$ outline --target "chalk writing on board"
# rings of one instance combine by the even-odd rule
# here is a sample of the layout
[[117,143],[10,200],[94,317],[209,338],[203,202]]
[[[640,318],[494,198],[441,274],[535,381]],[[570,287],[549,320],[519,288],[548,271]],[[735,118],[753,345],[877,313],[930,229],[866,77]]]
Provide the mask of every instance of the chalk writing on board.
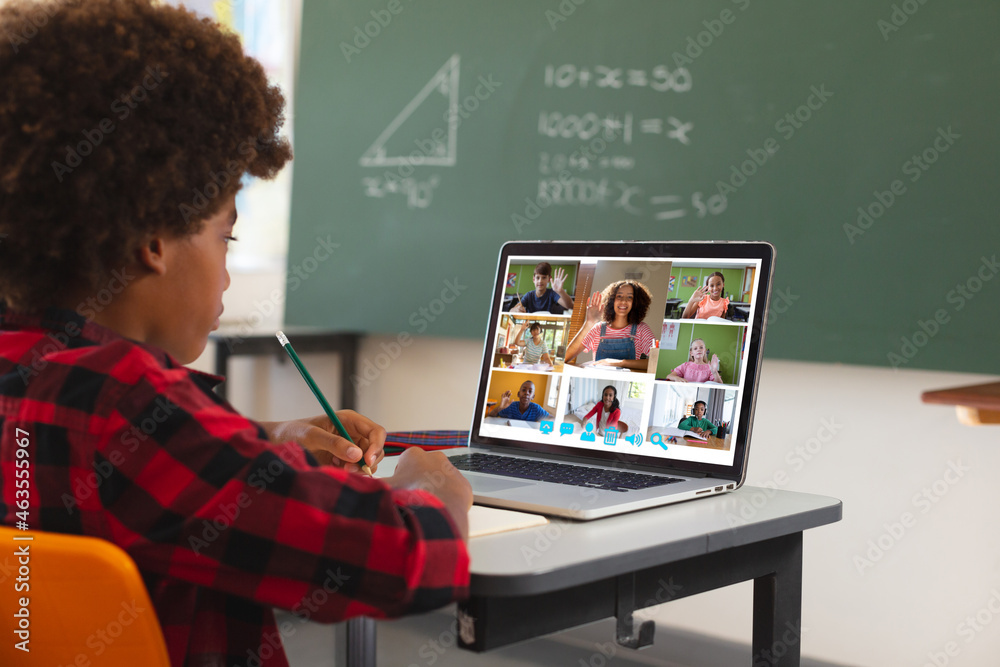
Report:
[[406,198],[408,207],[412,209],[427,208],[431,203],[434,191],[440,183],[439,175],[434,174],[423,180],[419,180],[412,178],[401,178],[389,172],[385,172],[384,177],[367,177],[362,179],[362,184],[365,189],[365,195],[374,198],[384,198],[389,195],[400,195]]
[[[686,217],[690,211],[684,207],[685,197],[672,193],[647,194],[644,188],[621,181],[604,178],[587,178],[561,175],[557,178],[543,178],[538,181],[537,201],[539,206],[574,206],[619,209],[634,216],[652,215],[655,220],[664,221]],[[701,192],[696,192],[689,198],[698,218],[721,214],[727,207],[726,199],[717,195],[708,196],[707,200]]]
[[692,196],[692,205],[696,208],[698,216],[702,218],[708,215],[718,215],[725,211],[727,207],[728,201],[725,197],[717,194],[708,196],[704,199],[701,192],[695,192]]
[[[588,141],[597,136],[609,141],[620,135],[624,143],[628,145],[632,143],[636,124],[633,114],[629,112],[622,114],[607,113],[603,115],[593,112],[578,114],[542,110],[539,114],[538,133],[548,137]],[[661,135],[667,140],[673,140],[685,145],[690,145],[691,141],[689,134],[694,128],[694,123],[670,116],[666,118],[643,118],[638,120],[638,133],[645,135]]]
[[569,64],[555,66],[548,64],[544,72],[544,81],[547,88],[567,88],[571,87],[607,89],[646,88],[660,92],[687,92],[691,90],[693,80],[690,73],[684,66],[671,71],[666,65],[658,65],[648,72],[644,69],[635,69],[597,65],[593,69]]
[[[457,159],[457,132],[460,119],[458,111],[459,101],[459,84],[460,56],[456,53],[441,67],[382,132],[362,156],[359,162],[363,167],[376,167],[410,165],[455,166]],[[446,110],[440,114],[447,126],[447,130],[439,129],[432,134],[430,139],[424,139],[424,143],[431,142],[428,149],[420,145],[420,150],[402,151],[400,155],[390,155],[386,147],[387,142],[397,133],[418,107],[425,104],[438,103],[444,110],[446,102]],[[419,137],[412,137],[413,142],[417,142]]]
[[568,168],[580,171],[585,171],[598,168],[628,171],[634,169],[636,161],[634,157],[625,155],[603,156],[581,154],[579,151],[571,154],[539,152],[539,173],[544,174],[557,174]]

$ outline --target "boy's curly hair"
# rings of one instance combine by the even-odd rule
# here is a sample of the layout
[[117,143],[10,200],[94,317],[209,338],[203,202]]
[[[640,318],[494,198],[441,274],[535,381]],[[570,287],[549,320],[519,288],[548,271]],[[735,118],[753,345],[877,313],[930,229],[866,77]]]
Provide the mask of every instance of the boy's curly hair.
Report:
[[284,120],[284,98],[276,86],[269,85],[260,63],[244,54],[239,38],[182,8],[156,4],[151,0],[62,0],[48,3],[14,0],[0,7],[0,299],[18,310],[38,310],[80,290],[94,291],[112,272],[131,264],[133,253],[153,232],[182,237],[194,234],[239,187],[243,174],[272,179],[291,157],[291,146],[277,134]]
[[633,289],[633,304],[627,317],[628,324],[637,324],[643,322],[645,318],[652,301],[652,295],[648,288],[637,280],[627,279],[609,284],[602,293],[603,313],[604,322],[611,323],[615,320],[614,300],[616,295],[621,286],[630,285]]

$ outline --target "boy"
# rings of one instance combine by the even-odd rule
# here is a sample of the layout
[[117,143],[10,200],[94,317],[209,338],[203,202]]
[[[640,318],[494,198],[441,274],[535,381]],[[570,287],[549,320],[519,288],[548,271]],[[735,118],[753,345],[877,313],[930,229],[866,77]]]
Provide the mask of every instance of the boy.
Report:
[[535,384],[531,381],[524,381],[518,390],[518,403],[513,403],[510,389],[506,391],[501,396],[500,403],[490,411],[488,416],[527,421],[538,421],[543,418],[551,416],[546,410],[531,401],[535,393]]
[[704,418],[707,408],[707,404],[703,401],[695,401],[693,408],[694,414],[681,420],[678,425],[678,428],[692,431],[706,437],[710,436],[715,436],[717,432],[717,427],[711,422]]
[[[531,364],[538,363],[553,364],[548,348],[541,336],[541,325],[536,322],[532,322],[529,328],[528,323],[522,323],[518,329],[517,333],[514,340],[514,346],[524,348],[524,362]],[[523,335],[526,326],[529,330],[529,336],[526,340]]]
[[[362,460],[374,469],[383,454],[385,430],[352,410],[339,413],[356,445],[336,436],[326,416],[281,423],[257,423],[244,418],[210,390],[220,379],[182,367],[200,355],[222,311],[221,296],[230,283],[224,259],[236,220],[235,196],[244,174],[272,178],[291,157],[290,144],[278,135],[285,101],[256,61],[244,56],[238,38],[182,9],[142,0],[64,0],[57,5],[15,0],[0,7],[0,35],[20,35],[27,24],[38,28],[0,52],[0,388],[0,522],[15,524],[15,440],[27,438],[30,464],[29,528],[100,537],[124,547],[142,572],[174,665],[244,665],[275,632],[273,606],[325,623],[362,615],[380,617],[432,609],[466,595],[468,583],[467,516],[472,490],[441,454],[408,450],[391,478],[377,479],[355,474]],[[288,665],[282,650],[259,662],[272,667]]]
[[[542,311],[550,312],[554,314],[562,314],[565,309],[573,308],[573,300],[563,287],[567,274],[564,269],[557,269],[553,277],[552,268],[548,262],[541,262],[536,265],[533,278],[535,290],[524,295],[519,303],[510,309],[512,313],[523,312],[532,313]],[[547,289],[551,278],[552,284],[552,290]]]

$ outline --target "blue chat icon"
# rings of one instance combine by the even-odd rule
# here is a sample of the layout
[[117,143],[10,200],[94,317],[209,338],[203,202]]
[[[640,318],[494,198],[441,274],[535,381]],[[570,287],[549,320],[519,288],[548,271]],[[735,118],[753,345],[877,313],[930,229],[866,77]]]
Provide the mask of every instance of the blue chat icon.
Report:
[[586,432],[580,435],[581,441],[596,442],[596,437],[594,433],[594,428],[593,424],[589,423],[586,426]]
[[565,435],[572,434],[574,430],[574,425],[571,423],[562,423],[560,426],[560,435]]
[[607,430],[604,435],[604,444],[615,446],[619,435],[618,430]]
[[661,434],[654,432],[649,439],[652,443],[657,445],[661,447],[665,450],[669,448],[664,444],[663,439]]
[[554,421],[540,421],[540,429],[541,433],[548,434],[553,432],[554,428]]

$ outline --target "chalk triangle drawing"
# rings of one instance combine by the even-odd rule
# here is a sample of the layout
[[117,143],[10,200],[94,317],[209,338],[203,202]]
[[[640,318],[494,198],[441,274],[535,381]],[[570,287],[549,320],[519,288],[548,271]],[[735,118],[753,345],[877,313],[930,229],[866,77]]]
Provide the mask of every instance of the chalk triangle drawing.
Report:
[[[457,159],[457,144],[460,56],[454,53],[449,59],[383,131],[362,156],[359,161],[362,167],[377,167],[407,165],[455,166]],[[387,152],[386,143],[407,119],[434,93],[442,95],[448,100],[447,127],[447,141],[435,141],[429,136],[420,138],[423,145],[421,150],[412,150],[403,155],[391,155]]]

